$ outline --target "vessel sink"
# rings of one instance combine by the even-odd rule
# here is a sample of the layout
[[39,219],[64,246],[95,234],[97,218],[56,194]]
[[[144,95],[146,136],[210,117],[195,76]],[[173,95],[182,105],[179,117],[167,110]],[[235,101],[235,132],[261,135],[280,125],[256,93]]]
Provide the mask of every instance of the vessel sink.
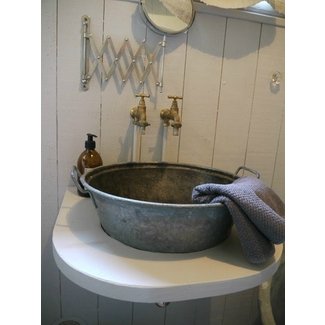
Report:
[[209,204],[195,204],[191,203],[192,190],[195,186],[205,183],[229,184],[237,177],[232,174],[220,170],[185,164],[161,163],[123,163],[99,167],[82,176],[79,180],[83,187],[90,195],[96,208],[100,223],[107,235],[129,246],[142,250],[154,252],[181,253],[200,251],[214,246],[222,242],[229,236],[232,225],[232,219],[226,207],[221,203]]

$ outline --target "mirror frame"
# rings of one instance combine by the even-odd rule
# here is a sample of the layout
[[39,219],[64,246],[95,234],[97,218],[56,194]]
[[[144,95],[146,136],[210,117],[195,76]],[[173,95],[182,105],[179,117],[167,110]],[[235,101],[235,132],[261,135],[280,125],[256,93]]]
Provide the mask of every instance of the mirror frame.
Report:
[[138,5],[138,10],[142,19],[146,26],[150,28],[152,31],[161,35],[176,35],[182,33],[187,32],[190,27],[192,26],[195,16],[196,12],[194,6],[193,0],[190,0],[192,4],[192,14],[190,23],[183,29],[178,31],[173,32],[169,31],[165,31],[159,28],[159,26],[154,23],[147,14],[146,11],[143,6],[143,0],[139,0]]

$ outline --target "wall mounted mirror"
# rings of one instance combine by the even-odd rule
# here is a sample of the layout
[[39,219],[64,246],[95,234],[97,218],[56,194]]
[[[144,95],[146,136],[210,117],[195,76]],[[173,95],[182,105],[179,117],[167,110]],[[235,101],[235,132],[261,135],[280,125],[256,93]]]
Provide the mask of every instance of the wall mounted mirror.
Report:
[[139,5],[139,10],[142,17],[147,26],[156,32],[169,35],[176,34],[187,31],[192,24],[194,19],[195,13],[193,4],[193,0],[140,0]]

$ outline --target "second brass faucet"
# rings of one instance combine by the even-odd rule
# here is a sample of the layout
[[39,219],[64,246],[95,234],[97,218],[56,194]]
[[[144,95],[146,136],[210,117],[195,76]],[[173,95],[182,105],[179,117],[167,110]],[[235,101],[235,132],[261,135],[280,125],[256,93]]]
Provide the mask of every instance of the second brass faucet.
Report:
[[[173,128],[173,132],[174,136],[179,134],[179,130],[182,126],[181,119],[179,114],[179,110],[178,106],[177,99],[183,99],[183,97],[177,96],[168,96],[169,99],[173,99],[171,106],[169,109],[162,109],[160,112],[160,116],[163,121],[164,126],[168,127],[167,126],[171,125]],[[169,122],[172,121],[171,123]]]
[[142,93],[141,94],[137,94],[136,97],[140,97],[140,100],[138,106],[134,107],[130,110],[130,114],[134,121],[133,120],[133,124],[138,126],[141,127],[142,131],[144,132],[146,127],[150,125],[147,121],[146,116],[146,107],[144,99],[145,97],[149,99],[150,95],[146,95]]

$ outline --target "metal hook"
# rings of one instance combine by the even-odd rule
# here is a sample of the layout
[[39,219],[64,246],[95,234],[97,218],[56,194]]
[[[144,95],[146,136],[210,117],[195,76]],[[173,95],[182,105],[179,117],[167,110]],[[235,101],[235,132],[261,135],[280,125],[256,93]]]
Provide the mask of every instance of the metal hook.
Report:
[[275,71],[277,72],[273,73],[271,81],[272,85],[275,86],[279,85],[281,80],[281,73],[279,71]]

